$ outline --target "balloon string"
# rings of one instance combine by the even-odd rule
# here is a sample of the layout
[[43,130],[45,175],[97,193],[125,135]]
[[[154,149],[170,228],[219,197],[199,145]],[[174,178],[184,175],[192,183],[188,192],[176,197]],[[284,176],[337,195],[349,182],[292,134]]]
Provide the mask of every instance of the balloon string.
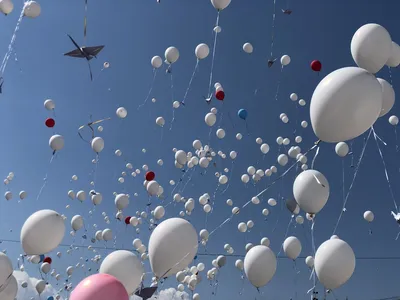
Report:
[[384,168],[385,175],[393,202],[397,213],[399,212],[397,204],[395,198],[394,194],[390,181],[387,169],[386,163],[383,156],[381,149],[378,142],[378,139],[382,141],[384,143],[377,135],[372,125],[371,129],[374,135],[375,140],[377,145],[378,150],[383,164]]
[[[47,185],[48,177],[49,170],[48,170],[45,175],[43,184],[39,191],[39,192],[37,196],[36,201],[38,201],[46,185]],[[49,164],[48,169],[49,169],[52,162],[55,156],[55,153],[54,153],[51,158]]]
[[137,110],[138,110],[147,103],[148,100],[151,94],[154,87],[154,85],[157,73],[157,69],[153,69],[153,76],[151,85],[147,95],[143,103],[138,106]]
[[[208,97],[209,99],[211,96],[211,88],[213,76],[214,63],[216,51],[217,39],[218,34],[218,30],[215,30],[214,40],[212,57],[211,68],[209,80]],[[215,27],[219,26],[219,23],[220,11],[218,11],[217,16],[216,23]]]
[[356,166],[352,181],[350,185],[349,189],[344,200],[343,206],[339,216],[336,224],[333,231],[333,235],[335,234],[342,217],[344,212],[346,211],[346,205],[349,198],[349,196],[355,182],[358,172],[360,166],[369,140],[372,132],[373,130],[372,126],[371,128],[368,135],[363,147],[361,154]]
[[[170,73],[170,80],[171,84],[170,88],[171,90],[171,94],[172,104],[174,101],[174,90],[173,92],[174,86],[173,79],[173,75],[174,74]],[[173,124],[175,120],[175,109],[176,108],[172,107],[172,113],[173,117],[172,115],[171,125],[169,130],[171,131],[172,129]]]
[[187,96],[192,84],[192,82],[195,76],[195,74],[198,68],[199,63],[199,59],[197,59],[196,64],[191,77],[183,99],[181,103],[184,104],[185,104],[185,99],[186,101]]
[[271,54],[270,58],[272,59],[273,57],[274,38],[275,36],[275,28],[276,10],[276,0],[274,0],[273,3],[273,13],[272,20],[271,37]]
[[392,73],[392,71],[391,67],[388,66],[389,72],[390,83],[393,87]]
[[317,148],[316,152],[312,161],[311,168],[312,169],[314,169],[314,164],[317,157],[319,153],[320,147],[317,147]]
[[187,185],[191,180],[195,172],[196,166],[194,166],[193,170],[190,175],[183,188],[181,192],[182,193],[183,193]]
[[16,35],[18,31],[24,15],[25,8],[28,2],[25,2],[25,3],[20,14],[17,24],[14,30],[14,32],[9,45],[8,48],[8,50],[5,55],[3,59],[2,63],[0,67],[0,71],[2,75],[3,75],[9,59],[12,53],[14,44],[16,40]]
[[345,174],[344,159],[342,159],[342,195],[343,205],[345,202]]
[[[314,229],[315,221],[313,216],[312,220],[311,231],[311,241],[312,245],[313,257],[315,258],[316,251],[315,238]],[[316,277],[315,270],[313,267],[312,275],[311,273],[313,280],[313,291],[315,291],[316,283]]]
[[395,134],[396,148],[396,152],[400,151],[399,150],[398,137],[396,126],[394,128]]
[[234,166],[234,161],[232,161],[232,163],[229,177],[227,187],[223,190],[221,194],[224,194],[228,189],[230,185],[231,178],[233,174]]
[[275,98],[276,102],[278,99],[279,93],[282,76],[283,70],[283,64],[281,67],[281,71],[279,75],[277,86]]
[[[289,222],[287,227],[286,230],[285,235],[283,240],[285,241],[289,233],[290,227],[293,221],[294,217],[294,215],[292,215]],[[278,256],[280,255],[283,249],[283,242],[282,244],[279,251],[277,255]]]

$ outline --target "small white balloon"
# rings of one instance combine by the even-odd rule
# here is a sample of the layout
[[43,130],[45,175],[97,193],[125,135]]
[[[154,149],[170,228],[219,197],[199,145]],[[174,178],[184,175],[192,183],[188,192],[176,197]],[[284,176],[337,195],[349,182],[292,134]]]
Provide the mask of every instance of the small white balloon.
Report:
[[127,114],[127,110],[123,107],[119,107],[116,111],[116,115],[120,118],[122,118],[120,119],[126,118]]

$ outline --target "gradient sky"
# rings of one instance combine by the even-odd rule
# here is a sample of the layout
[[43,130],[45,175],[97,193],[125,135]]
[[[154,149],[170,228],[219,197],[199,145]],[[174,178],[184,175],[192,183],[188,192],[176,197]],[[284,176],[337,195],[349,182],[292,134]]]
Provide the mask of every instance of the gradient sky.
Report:
[[[217,14],[209,1],[123,1],[89,0],[88,11],[87,46],[106,45],[92,65],[95,80],[90,82],[86,61],[62,56],[74,48],[66,34],[71,34],[79,44],[83,43],[84,0],[78,1],[41,1],[42,13],[37,19],[23,19],[15,45],[16,56],[12,56],[4,75],[3,93],[0,97],[0,121],[3,143],[0,149],[0,173],[5,178],[11,170],[16,176],[8,187],[14,194],[12,201],[0,201],[0,239],[18,241],[20,230],[27,217],[39,209],[53,209],[66,215],[69,221],[75,214],[83,215],[90,237],[95,231],[93,224],[103,229],[109,226],[117,236],[117,248],[129,248],[134,238],[139,237],[147,244],[150,232],[144,224],[139,235],[133,228],[115,220],[114,192],[138,193],[124,213],[127,217],[145,209],[148,198],[143,187],[143,173],[135,178],[127,176],[123,185],[117,181],[127,162],[131,162],[136,170],[146,163],[156,173],[157,179],[164,187],[167,204],[171,199],[170,179],[178,182],[183,173],[175,168],[173,148],[193,151],[192,142],[197,138],[223,152],[238,151],[236,161],[217,159],[204,176],[197,169],[188,173],[193,175],[182,195],[196,199],[196,208],[189,219],[199,232],[205,225],[205,215],[197,200],[203,193],[216,194],[214,212],[209,216],[207,227],[210,231],[230,216],[230,209],[224,202],[230,197],[239,208],[266,186],[269,180],[265,177],[256,185],[241,183],[240,177],[250,165],[264,170],[276,164],[277,153],[283,153],[275,141],[278,136],[289,137],[292,141],[297,134],[304,138],[300,146],[305,152],[317,140],[311,128],[302,129],[295,121],[309,120],[308,109],[313,90],[323,77],[338,68],[355,65],[350,54],[350,41],[355,31],[365,23],[374,22],[381,24],[389,31],[394,41],[400,42],[396,1],[339,1],[276,1],[276,11],[274,56],[291,55],[292,63],[281,73],[279,61],[269,70],[267,64],[271,49],[272,0],[233,1],[220,15],[221,33],[218,37],[213,82],[221,82],[227,95],[222,105],[215,100],[208,106],[202,98],[207,94],[212,55],[200,63],[184,107],[176,109],[173,127],[169,130],[172,117],[172,101],[170,78],[162,69],[158,72],[151,97],[157,98],[156,104],[149,101],[138,111],[150,88],[153,75],[150,60],[154,55],[163,56],[166,47],[175,46],[180,50],[180,59],[173,66],[173,99],[181,101],[196,63],[194,48],[202,42],[212,46],[214,26]],[[334,292],[338,299],[377,299],[398,295],[399,241],[395,241],[399,228],[389,213],[394,208],[375,141],[371,137],[337,234],[351,245],[358,259],[355,273],[346,285]],[[271,240],[271,248],[278,253],[291,217],[281,203],[271,209],[266,202],[271,197],[276,199],[292,197],[292,184],[297,172],[292,171],[265,194],[259,206],[250,205],[231,221],[218,230],[207,245],[208,253],[224,253],[223,245],[229,243],[235,250],[235,254],[244,255],[246,243],[258,244],[264,235]],[[312,286],[304,259],[299,257],[295,267],[290,259],[280,258],[274,279],[259,294],[233,265],[237,257],[232,257],[218,275],[218,288],[210,286],[205,274],[196,291],[205,299],[310,299],[306,292]],[[315,235],[317,246],[330,237],[342,206],[342,160],[334,153],[334,145],[323,143],[314,166],[328,178],[332,190],[329,201],[316,220]],[[95,120],[109,117],[113,119],[102,124],[105,144],[96,173],[96,189],[103,194],[103,203],[89,215],[92,205],[89,200],[81,204],[66,197],[69,189],[90,191],[94,168],[91,160],[96,157],[89,145],[81,140],[77,133],[78,127],[90,121],[90,116]],[[390,114],[377,121],[375,130],[388,146],[381,145],[395,195],[399,195],[399,160],[394,129],[387,121],[389,115],[399,112],[397,103]],[[83,259],[94,257],[92,253],[83,248],[67,256],[67,247],[61,247],[50,254],[54,259],[53,267],[65,277],[65,269]],[[8,17],[1,17],[0,54],[6,51],[23,4],[15,1],[15,10]],[[211,131],[204,123],[204,116],[213,105],[224,114],[216,123],[227,132],[224,140],[218,140],[215,135],[216,126]],[[289,226],[289,235],[296,235],[303,244],[302,256],[311,255],[310,226],[307,222],[302,226]],[[52,152],[47,142],[53,133],[64,135],[65,147],[49,165]],[[223,195],[214,173],[228,167],[233,173],[229,189]],[[44,120],[52,115],[42,107],[48,97],[56,102],[56,125],[53,130],[45,127]],[[22,251],[20,244],[4,241],[1,245],[17,267],[16,259]],[[385,67],[378,75],[392,83],[396,91],[400,79],[398,69],[392,69],[392,78]],[[350,156],[344,159],[346,192],[353,177]],[[89,245],[90,241],[81,239],[82,232],[73,240],[67,232],[63,244]],[[254,220],[255,227],[246,234],[237,232],[237,223]],[[259,136],[272,147],[264,159],[255,140]],[[354,162],[358,160],[365,135],[353,141]],[[247,121],[250,135],[247,135],[245,123],[236,116],[239,108],[245,108],[249,113]],[[165,218],[176,216],[184,207],[180,204],[168,206]],[[308,103],[301,108],[288,98],[293,91]],[[367,209],[375,212],[375,221],[369,226],[361,216]],[[320,74],[311,71],[309,65],[313,59],[321,60],[323,68]],[[121,120],[116,118],[115,111],[120,105],[128,109],[128,118]],[[72,281],[75,285],[88,274],[83,270],[74,272]],[[26,268],[31,276],[40,277],[37,266],[26,263]],[[203,261],[209,270],[214,256],[198,256],[197,262]],[[243,52],[242,45],[251,41],[255,52],[249,55]],[[163,116],[168,124],[162,129],[154,123],[157,116]],[[162,288],[177,287],[175,277],[164,282]],[[290,122],[284,125],[278,118],[283,111],[289,116]],[[29,196],[20,203],[17,198],[20,190],[26,190]],[[46,173],[47,183],[40,198],[36,199]],[[100,214],[105,211],[113,222],[108,226]],[[280,13],[281,8],[291,8],[294,12],[290,16]],[[267,206],[271,215],[265,221],[261,212]],[[115,149],[122,149],[123,157],[114,156]],[[237,131],[245,136],[240,142],[235,139]],[[101,72],[105,60],[112,66]],[[165,160],[162,168],[156,164],[159,158]],[[80,178],[77,182],[70,182],[74,173]],[[54,255],[58,251],[64,252],[61,260]],[[100,266],[88,263],[93,272]],[[104,257],[111,250],[99,249]],[[160,203],[160,199],[152,199],[154,207]],[[274,99],[280,81],[278,100]],[[311,164],[313,153],[308,158]]]

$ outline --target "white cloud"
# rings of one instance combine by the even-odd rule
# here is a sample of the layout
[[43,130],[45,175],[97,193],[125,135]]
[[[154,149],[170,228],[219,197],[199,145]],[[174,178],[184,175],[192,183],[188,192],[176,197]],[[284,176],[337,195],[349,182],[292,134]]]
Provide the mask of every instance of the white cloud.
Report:
[[[15,297],[19,300],[30,300],[33,296],[35,300],[40,298],[37,292],[35,287],[37,282],[39,279],[33,277],[29,277],[29,276],[26,272],[14,271],[13,275],[17,279],[18,285],[18,290],[17,297]],[[55,289],[49,284],[50,285],[47,285],[45,290],[41,295],[40,299],[48,299],[46,298],[50,296],[54,296],[57,294],[57,290]],[[28,288],[22,288],[21,285],[25,280],[28,284]],[[65,299],[61,297],[60,300],[61,300]]]
[[[154,299],[161,300],[188,300],[190,299],[188,293],[184,292],[180,292],[173,288],[168,288],[170,289],[161,290],[158,295],[152,295],[154,296],[148,300],[156,300]],[[136,296],[134,296],[130,298],[132,299],[130,300],[141,300],[141,298]]]

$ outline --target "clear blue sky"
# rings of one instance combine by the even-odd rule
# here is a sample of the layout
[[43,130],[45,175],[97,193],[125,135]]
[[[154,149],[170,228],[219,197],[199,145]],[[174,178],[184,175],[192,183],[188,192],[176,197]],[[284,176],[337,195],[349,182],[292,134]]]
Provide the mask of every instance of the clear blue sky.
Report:
[[[172,190],[168,183],[170,179],[179,180],[182,172],[174,167],[173,147],[191,152],[194,138],[208,142],[209,130],[203,120],[210,107],[202,100],[207,91],[212,56],[201,62],[185,105],[176,111],[173,129],[168,131],[172,115],[172,103],[169,77],[162,70],[158,73],[152,96],[158,99],[156,103],[148,102],[138,113],[137,108],[145,99],[152,80],[151,58],[155,55],[163,56],[165,49],[172,45],[180,50],[181,57],[173,67],[175,101],[182,99],[195,64],[194,47],[202,42],[212,46],[212,32],[217,14],[209,1],[125,1],[89,0],[87,46],[106,45],[98,59],[91,62],[96,81],[90,82],[86,62],[62,56],[74,48],[65,34],[70,33],[79,43],[83,42],[84,1],[41,1],[42,15],[36,19],[23,19],[15,46],[18,62],[12,57],[4,74],[5,81],[0,99],[0,121],[3,145],[0,149],[0,176],[6,177],[11,170],[16,174],[10,187],[15,199],[0,204],[0,238],[18,240],[21,227],[28,216],[37,210],[49,208],[65,214],[69,219],[76,214],[84,216],[93,235],[92,223],[106,229],[101,213],[105,210],[112,220],[115,212],[113,192],[139,193],[139,197],[133,198],[125,216],[145,209],[147,197],[142,185],[143,177],[127,177],[123,186],[116,181],[125,167],[126,161],[113,155],[116,149],[121,149],[126,160],[138,168],[145,164],[155,171],[168,196]],[[279,100],[274,100],[280,72],[279,61],[269,70],[266,63],[270,52],[273,0],[234,1],[221,14],[220,23],[222,31],[218,38],[214,79],[222,83],[226,96],[223,106],[214,99],[212,105],[224,111],[224,117],[220,125],[227,133],[226,139],[217,141],[214,128],[211,134],[211,145],[217,150],[238,152],[230,187],[223,195],[217,191],[214,212],[209,219],[207,228],[212,229],[231,214],[224,201],[230,197],[240,207],[267,184],[266,177],[257,185],[245,187],[239,179],[250,165],[264,170],[277,163],[278,145],[274,142],[277,136],[294,138],[293,132],[297,113],[299,120],[309,120],[308,106],[313,90],[323,76],[340,67],[354,65],[350,52],[350,43],[353,33],[364,23],[375,22],[387,28],[393,40],[399,42],[398,5],[395,1],[294,1],[277,1],[277,10],[274,55],[279,58],[284,54],[290,55],[293,61],[282,73]],[[399,229],[390,214],[393,206],[375,141],[371,138],[344,216],[338,230],[339,236],[350,244],[358,257],[385,257],[398,256],[400,245],[394,240]],[[239,255],[245,253],[244,245],[248,242],[258,243],[263,235],[271,239],[271,248],[278,254],[290,217],[290,213],[279,204],[271,210],[269,221],[264,221],[261,211],[269,197],[291,197],[295,172],[291,173],[264,195],[262,205],[250,205],[212,237],[207,248],[211,253],[224,253],[223,244],[230,243]],[[242,286],[241,275],[234,267],[235,258],[229,258],[227,266],[220,271],[217,297],[211,298],[211,289],[204,275],[198,290],[203,299],[296,299],[310,299],[305,293],[312,286],[303,258],[297,262],[297,276],[290,259],[279,259],[276,276],[263,290],[262,298],[248,282],[244,283],[244,296],[239,295]],[[397,278],[400,260],[359,260],[353,278],[335,293],[339,299],[372,299],[400,294]],[[315,230],[317,245],[330,237],[342,205],[342,162],[334,153],[334,145],[323,144],[315,166],[326,175],[331,187],[330,200],[318,217]],[[101,155],[97,173],[96,189],[103,194],[104,199],[90,220],[88,211],[93,207],[88,199],[83,205],[67,198],[68,189],[90,191],[93,151],[77,135],[77,127],[89,121],[89,114],[95,119],[111,116],[112,120],[104,123],[103,137],[106,145]],[[217,183],[213,172],[231,168],[231,159],[218,159],[216,169],[211,165],[205,177],[196,171],[183,194],[196,200],[196,209],[189,219],[198,231],[204,227],[205,215],[196,199],[205,192],[214,193]],[[383,149],[395,195],[399,195],[399,162],[394,131],[385,116],[376,123],[376,132],[389,144]],[[0,52],[5,54],[23,3],[15,1],[15,12],[1,19]],[[53,267],[63,275],[67,266],[76,264],[80,257],[89,258],[93,256],[84,249],[67,256],[65,247],[55,250]],[[132,228],[113,220],[111,228],[118,233],[117,247],[128,246],[137,235]],[[289,233],[301,239],[303,246],[302,257],[311,254],[309,224],[290,228]],[[50,166],[51,151],[47,142],[54,132],[65,136],[65,146]],[[43,101],[51,97],[56,103],[56,125],[54,130],[45,127],[44,121],[50,114],[43,108]],[[310,126],[306,129],[297,126],[297,134],[303,135],[302,150],[309,148],[316,139]],[[14,263],[22,250],[19,244],[2,242],[1,247],[7,250]],[[259,136],[272,147],[270,153],[263,159],[255,140]],[[248,233],[242,234],[237,231],[237,223],[252,219],[256,226]],[[245,124],[235,115],[239,108],[247,108],[250,136],[246,135]],[[362,215],[366,209],[376,213],[371,235]],[[306,107],[297,107],[288,97],[293,91],[308,102]],[[352,176],[351,161],[350,156],[344,160],[347,190]],[[324,65],[319,75],[310,70],[309,63],[318,58]],[[115,117],[115,111],[120,105],[128,109],[128,117],[122,121]],[[157,116],[163,116],[167,122],[161,139],[161,129],[154,123]],[[246,41],[254,45],[254,53],[248,56],[241,49]],[[166,217],[176,216],[183,207],[168,206]],[[48,182],[38,202],[35,198],[48,171]],[[354,141],[355,161],[360,154],[363,138]],[[395,91],[400,81],[399,72],[394,68],[392,77]],[[20,203],[16,200],[20,190],[27,190],[29,197]],[[291,118],[289,124],[283,124],[278,118],[283,111]],[[36,266],[26,264],[30,276],[39,276]],[[143,225],[139,237],[147,243],[149,232]],[[72,282],[76,285],[84,276],[84,272],[75,272]],[[292,16],[283,15],[279,10],[287,6],[293,10]],[[213,257],[198,257],[210,268]],[[378,76],[389,80],[389,72],[385,67]],[[165,282],[164,287],[177,286],[173,277]],[[99,74],[104,61],[110,62],[111,67]],[[243,141],[235,140],[236,132],[243,132]],[[63,243],[71,245],[72,239],[67,234]],[[63,251],[62,260],[55,257],[56,251]],[[76,173],[80,180],[71,183],[70,179]],[[161,168],[156,163],[160,157],[165,161]],[[397,103],[390,114],[398,113]],[[89,264],[95,272],[98,266]],[[100,250],[103,256],[109,252]],[[278,219],[277,229],[272,232]]]

